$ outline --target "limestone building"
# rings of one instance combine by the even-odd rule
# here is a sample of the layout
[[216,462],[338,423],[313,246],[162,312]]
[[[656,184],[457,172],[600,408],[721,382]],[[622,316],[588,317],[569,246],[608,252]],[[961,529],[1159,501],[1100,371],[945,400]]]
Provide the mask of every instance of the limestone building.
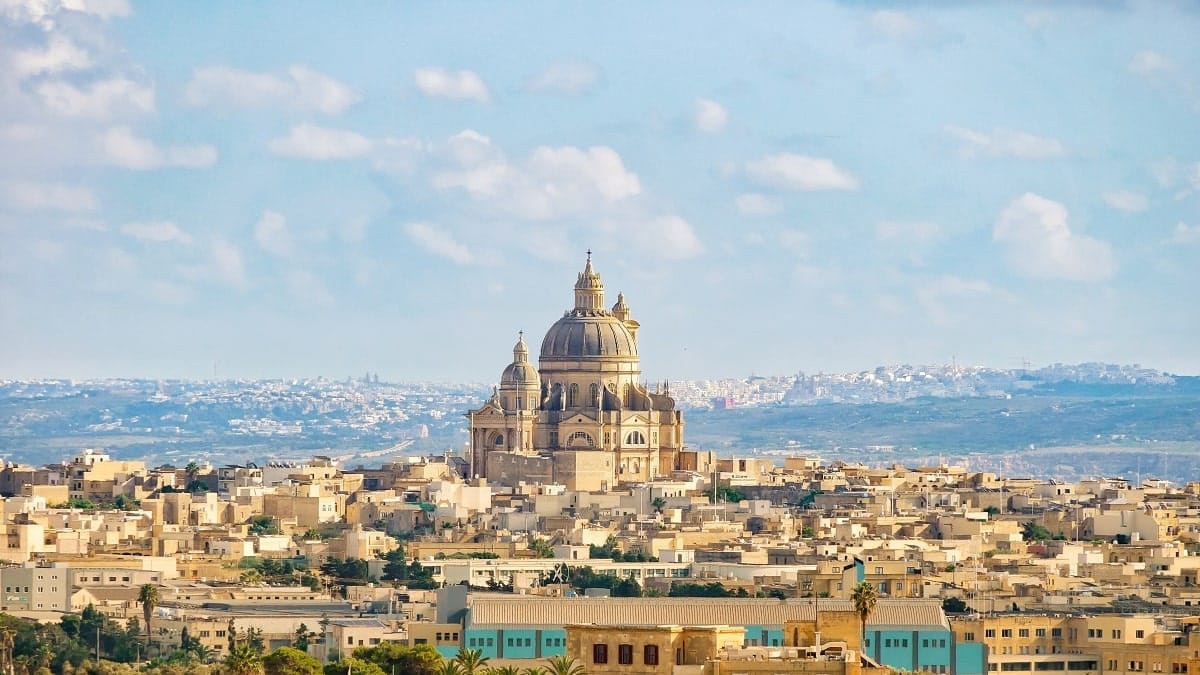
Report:
[[621,293],[611,309],[605,307],[604,285],[593,268],[590,253],[574,287],[574,306],[551,326],[542,341],[537,368],[530,361],[529,351],[522,335],[513,349],[513,361],[503,371],[499,386],[481,408],[470,412],[470,472],[496,482],[561,482],[573,489],[604,490],[621,483],[645,481],[677,469],[683,441],[683,421],[666,384],[651,390],[642,383],[637,340],[639,325]]

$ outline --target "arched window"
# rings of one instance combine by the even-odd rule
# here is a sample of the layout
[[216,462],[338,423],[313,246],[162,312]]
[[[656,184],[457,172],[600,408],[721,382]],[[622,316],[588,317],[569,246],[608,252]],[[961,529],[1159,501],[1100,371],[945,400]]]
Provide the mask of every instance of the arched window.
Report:
[[599,388],[597,384],[592,383],[589,388],[589,398],[588,405],[597,405],[597,401],[599,393]]
[[569,447],[590,447],[594,446],[594,441],[588,433],[581,431],[576,431],[569,435],[566,445]]
[[635,430],[628,433],[625,440],[625,445],[644,445],[646,442],[645,436],[639,431]]
[[576,406],[579,392],[578,384],[574,383],[569,385],[567,406],[572,407]]
[[497,447],[503,447],[505,443],[505,438],[503,434],[497,434],[494,438],[493,445]]

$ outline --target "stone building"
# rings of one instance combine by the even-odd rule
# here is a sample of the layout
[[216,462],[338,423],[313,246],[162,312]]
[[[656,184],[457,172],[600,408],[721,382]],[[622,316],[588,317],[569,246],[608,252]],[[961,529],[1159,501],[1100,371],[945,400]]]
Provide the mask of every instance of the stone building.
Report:
[[604,285],[593,269],[590,252],[584,269],[578,276],[574,289],[574,306],[552,325],[542,341],[537,368],[530,361],[529,352],[522,335],[513,349],[513,361],[503,371],[499,386],[481,408],[469,412],[471,473],[508,485],[520,480],[563,483],[573,489],[604,490],[622,483],[640,482],[669,474],[678,467],[683,445],[683,419],[665,384],[652,390],[642,382],[637,342],[638,325],[621,293],[611,309],[605,308]]

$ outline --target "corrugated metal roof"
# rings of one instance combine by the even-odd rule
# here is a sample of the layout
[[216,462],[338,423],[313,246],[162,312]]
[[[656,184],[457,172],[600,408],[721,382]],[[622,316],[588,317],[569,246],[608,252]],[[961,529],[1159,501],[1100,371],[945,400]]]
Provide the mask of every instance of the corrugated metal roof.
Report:
[[[470,594],[470,627],[564,626],[570,624],[629,625],[651,626],[672,625],[781,625],[790,620],[815,620],[813,599],[673,598],[597,598],[575,597],[564,598],[512,595]],[[939,600],[923,599],[881,599],[868,621],[868,627],[873,630],[935,628],[950,629]],[[852,603],[847,600],[822,599],[817,601],[822,611],[853,611]]]

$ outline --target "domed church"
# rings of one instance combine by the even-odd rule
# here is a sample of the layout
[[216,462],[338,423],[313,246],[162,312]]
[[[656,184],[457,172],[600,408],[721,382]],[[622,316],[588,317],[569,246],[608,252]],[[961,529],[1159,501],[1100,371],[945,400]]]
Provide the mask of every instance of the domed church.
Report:
[[587,261],[574,286],[574,306],[551,326],[542,341],[537,369],[532,363],[522,334],[513,349],[513,361],[503,370],[498,388],[480,408],[469,412],[471,473],[502,484],[559,482],[577,490],[606,490],[621,483],[640,482],[667,475],[679,467],[683,439],[683,419],[665,383],[651,392],[640,380],[641,374],[637,346],[639,323],[632,318],[622,293],[610,310],[605,308],[604,289],[600,276],[594,271],[589,251]]

